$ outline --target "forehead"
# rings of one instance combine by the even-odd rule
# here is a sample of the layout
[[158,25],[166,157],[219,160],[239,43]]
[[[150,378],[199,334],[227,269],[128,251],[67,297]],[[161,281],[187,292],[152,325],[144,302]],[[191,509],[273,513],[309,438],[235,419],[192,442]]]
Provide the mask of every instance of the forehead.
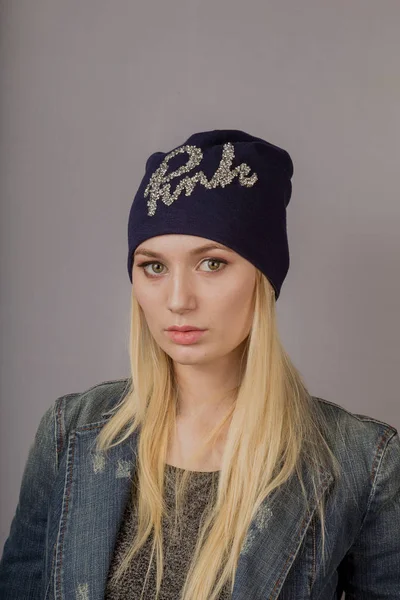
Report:
[[[230,248],[221,243],[211,240],[204,240],[203,243],[190,243],[187,253],[194,256],[203,252],[214,250],[223,250],[231,253],[235,252]],[[143,254],[149,256],[162,256],[163,253],[157,244],[152,241],[146,241],[139,245],[135,251],[135,255],[138,254]],[[182,246],[178,249],[182,252]],[[167,247],[164,251],[168,251]]]

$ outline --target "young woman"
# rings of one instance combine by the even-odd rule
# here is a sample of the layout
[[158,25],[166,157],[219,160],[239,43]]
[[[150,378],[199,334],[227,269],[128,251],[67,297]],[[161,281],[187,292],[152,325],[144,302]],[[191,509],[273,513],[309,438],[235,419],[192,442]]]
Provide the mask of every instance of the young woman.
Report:
[[301,377],[282,346],[277,329],[275,304],[290,265],[285,214],[291,195],[292,160],[286,151],[239,130],[215,130],[193,134],[184,144],[167,153],[157,152],[148,158],[144,176],[131,207],[128,228],[128,272],[133,287],[130,344],[131,374],[127,379],[103,382],[81,393],[72,393],[58,398],[43,415],[25,467],[18,504],[0,564],[0,597],[5,600],[118,600],[126,599],[239,600],[333,600],[342,597],[354,600],[400,599],[400,442],[396,428],[374,418],[349,412],[338,404],[310,395]]

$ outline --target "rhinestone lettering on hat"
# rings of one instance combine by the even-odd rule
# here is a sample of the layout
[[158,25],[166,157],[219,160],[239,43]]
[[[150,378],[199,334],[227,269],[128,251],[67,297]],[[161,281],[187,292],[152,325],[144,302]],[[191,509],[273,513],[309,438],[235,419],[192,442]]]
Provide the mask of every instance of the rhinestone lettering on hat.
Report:
[[[230,183],[238,176],[241,186],[252,187],[259,178],[255,172],[251,176],[247,177],[251,169],[245,162],[231,169],[234,156],[234,145],[229,142],[223,145],[222,157],[219,166],[209,182],[203,171],[199,171],[191,177],[187,176],[179,182],[172,194],[170,181],[175,178],[192,170],[201,163],[203,156],[201,149],[193,145],[185,145],[170,152],[152,175],[144,193],[145,198],[149,196],[147,204],[148,210],[148,216],[153,216],[157,208],[157,201],[161,200],[165,205],[170,206],[184,190],[186,196],[190,196],[197,183],[208,189],[219,187],[224,187]],[[167,174],[169,160],[178,154],[185,152],[189,154],[189,161],[175,171]]]

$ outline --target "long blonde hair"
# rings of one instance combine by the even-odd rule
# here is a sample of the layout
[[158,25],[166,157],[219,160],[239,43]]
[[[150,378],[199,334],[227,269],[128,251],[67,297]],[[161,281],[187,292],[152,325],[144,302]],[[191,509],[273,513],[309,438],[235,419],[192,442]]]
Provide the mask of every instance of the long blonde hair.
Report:
[[[233,590],[237,562],[250,524],[263,500],[296,472],[304,491],[299,462],[306,456],[314,490],[316,494],[320,475],[318,466],[322,463],[339,475],[338,464],[322,433],[325,423],[322,413],[308,392],[300,374],[281,345],[277,329],[275,300],[269,280],[257,269],[253,303],[254,312],[252,326],[243,351],[239,385],[235,390],[235,401],[227,415],[213,428],[202,447],[205,452],[218,438],[223,428],[228,428],[215,498],[211,495],[181,595],[181,600],[216,600],[225,584]],[[112,418],[102,427],[97,439],[97,450],[103,451],[122,442],[139,428],[137,463],[137,532],[132,544],[112,578],[112,583],[117,583],[153,531],[153,540],[148,575],[155,551],[157,574],[157,599],[160,591],[164,565],[162,534],[162,519],[168,514],[164,499],[165,467],[168,444],[176,424],[177,387],[171,358],[156,343],[149,330],[142,310],[132,291],[130,345],[131,378],[129,389]],[[185,470],[182,477],[176,476],[176,519],[192,472]],[[322,554],[325,546],[325,512],[323,499],[318,505],[322,536]]]

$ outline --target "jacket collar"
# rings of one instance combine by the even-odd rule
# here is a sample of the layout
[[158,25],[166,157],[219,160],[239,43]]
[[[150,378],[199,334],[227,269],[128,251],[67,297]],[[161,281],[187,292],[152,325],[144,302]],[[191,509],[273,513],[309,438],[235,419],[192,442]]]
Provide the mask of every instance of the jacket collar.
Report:
[[[104,600],[108,572],[118,532],[132,485],[131,477],[136,465],[138,433],[110,449],[105,456],[95,452],[94,446],[97,436],[105,420],[79,427],[72,433],[69,439],[62,511],[57,545],[54,580],[56,600],[66,600],[70,598],[84,598],[88,600]],[[333,481],[333,474],[321,466],[321,481],[315,497],[307,472],[303,471],[308,504],[305,499],[297,475],[291,477],[286,483],[264,500],[251,524],[239,558],[232,600],[273,600],[277,598],[298,551],[319,501]],[[104,420],[112,413],[112,409],[101,414]],[[79,547],[79,558],[72,560],[77,553]]]

